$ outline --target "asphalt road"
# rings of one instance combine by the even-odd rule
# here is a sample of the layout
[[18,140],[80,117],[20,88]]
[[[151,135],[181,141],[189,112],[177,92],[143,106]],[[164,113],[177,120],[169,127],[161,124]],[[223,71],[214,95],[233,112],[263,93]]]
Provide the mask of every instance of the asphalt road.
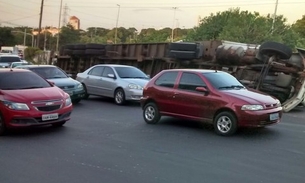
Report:
[[127,106],[117,106],[110,100],[99,98],[91,98],[75,106],[72,118],[64,127],[60,128],[45,127],[11,132],[8,136],[0,137],[0,183],[305,183],[304,173],[305,167],[305,109],[300,109],[284,114],[282,122],[264,129],[258,130],[243,129],[231,137],[225,137],[217,136],[209,125],[203,125],[196,122],[167,118],[163,118],[158,125],[148,125],[144,123],[141,110],[138,104],[131,104]]

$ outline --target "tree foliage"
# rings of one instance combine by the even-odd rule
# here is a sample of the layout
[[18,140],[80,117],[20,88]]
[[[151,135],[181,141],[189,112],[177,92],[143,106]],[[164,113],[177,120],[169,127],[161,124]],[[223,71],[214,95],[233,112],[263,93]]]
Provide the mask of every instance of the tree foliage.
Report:
[[[274,41],[281,42],[292,47],[305,47],[305,15],[300,19],[296,21],[293,25],[288,25],[286,18],[281,15],[277,16],[274,23],[274,29],[272,29],[273,19],[272,15],[263,16],[256,12],[242,11],[238,8],[212,14],[203,18],[199,26],[191,29],[177,28],[172,32],[172,28],[166,27],[162,29],[158,29],[150,28],[139,30],[133,27],[127,28],[121,27],[110,29],[99,27],[90,27],[85,30],[76,30],[70,25],[62,26],[59,38],[59,47],[63,45],[75,43],[143,43],[170,42],[173,32],[174,41],[192,41],[215,40],[226,40],[247,43],[260,44],[265,41]],[[17,45],[22,45],[24,42],[24,35],[26,35],[25,46],[32,46],[32,36],[24,33],[31,33],[34,28],[28,27],[0,27],[0,45],[10,46]],[[41,49],[45,45],[48,50],[55,50],[57,42],[57,35],[54,36],[47,32],[42,32],[40,36],[40,44]],[[37,41],[37,36],[33,36],[34,40],[33,42]],[[117,40],[115,40],[116,31],[117,33]]]
[[14,35],[13,37],[11,30],[12,32],[12,28],[10,27],[0,27],[0,46],[14,45],[15,41]]
[[295,32],[300,38],[299,40],[298,38],[298,41],[296,45],[297,47],[301,47],[305,48],[305,15],[302,15],[304,16],[300,19],[296,21],[297,22],[292,25],[292,28]]
[[299,39],[298,35],[294,32],[290,25],[287,24],[287,20],[281,15],[276,17],[273,29],[272,28],[273,23],[273,19],[270,15],[264,16],[261,15],[257,12],[252,13],[247,11],[242,11],[238,8],[230,9],[226,11],[216,13],[202,19],[201,23],[199,27],[195,27],[193,31],[189,34],[187,38],[191,41],[210,40],[226,40],[247,43],[260,44],[265,41],[275,41],[283,43],[289,46],[294,47],[297,43]]

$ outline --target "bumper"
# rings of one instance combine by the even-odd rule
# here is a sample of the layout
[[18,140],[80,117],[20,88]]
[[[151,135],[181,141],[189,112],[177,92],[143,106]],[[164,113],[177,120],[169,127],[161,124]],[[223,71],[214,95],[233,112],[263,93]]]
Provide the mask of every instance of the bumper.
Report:
[[141,98],[143,94],[143,90],[128,90],[126,91],[125,92],[125,99],[127,100],[136,101],[140,101]]
[[85,90],[76,91],[70,90],[65,91],[64,89],[64,91],[70,95],[71,100],[82,99],[84,98],[85,94]]
[[[32,111],[34,110],[28,111],[5,111],[8,112],[4,116],[5,123],[8,128],[26,127],[35,126],[39,126],[43,125],[54,124],[70,120],[70,116],[72,112],[72,105],[66,107],[59,110],[46,113],[47,112]],[[55,118],[46,120],[43,120],[42,117],[43,115],[47,115],[49,114],[58,114],[58,116],[55,120]]]
[[240,111],[238,117],[239,124],[238,125],[242,127],[262,127],[278,123],[280,122],[282,115],[282,107],[277,107],[279,108],[265,110],[255,111]]

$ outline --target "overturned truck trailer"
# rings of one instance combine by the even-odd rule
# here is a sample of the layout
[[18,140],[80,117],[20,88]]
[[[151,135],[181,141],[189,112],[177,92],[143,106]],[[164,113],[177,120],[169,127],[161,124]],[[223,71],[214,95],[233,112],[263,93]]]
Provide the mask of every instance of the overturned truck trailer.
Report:
[[165,69],[182,68],[190,68],[213,69],[222,70],[230,73],[236,77],[240,82],[249,87],[269,94],[277,98],[282,102],[283,110],[287,112],[296,107],[305,104],[304,100],[305,96],[305,74],[304,70],[305,56],[305,50],[299,48],[294,52],[288,47],[282,44],[275,42],[265,42],[260,45],[256,45],[224,41],[204,41],[200,42],[191,42],[157,43],[125,44],[110,44],[112,45],[88,43],[90,44],[72,44],[63,46],[60,51],[56,64],[65,71],[75,77],[77,73],[82,72],[94,65],[99,64],[118,64],[135,66],[152,76]]

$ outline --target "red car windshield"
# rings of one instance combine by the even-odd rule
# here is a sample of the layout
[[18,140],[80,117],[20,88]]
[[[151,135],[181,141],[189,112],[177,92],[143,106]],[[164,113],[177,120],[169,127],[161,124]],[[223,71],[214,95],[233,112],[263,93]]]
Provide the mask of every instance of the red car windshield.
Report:
[[230,74],[222,72],[211,72],[209,73],[203,73],[203,74],[205,77],[212,85],[215,89],[225,90],[226,89],[240,89],[245,88],[235,77]]
[[0,75],[0,89],[3,90],[18,90],[23,89],[42,88],[51,87],[51,86],[48,82],[38,75],[32,72],[16,72],[13,71],[9,72],[1,72]]

